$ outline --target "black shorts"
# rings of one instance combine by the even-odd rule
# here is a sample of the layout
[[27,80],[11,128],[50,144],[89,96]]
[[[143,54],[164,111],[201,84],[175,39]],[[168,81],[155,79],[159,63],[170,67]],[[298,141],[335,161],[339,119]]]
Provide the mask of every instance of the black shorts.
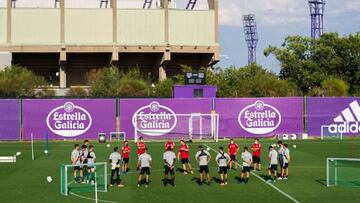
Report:
[[148,167],[142,167],[140,171],[140,174],[143,175],[145,174],[150,175],[150,168]]
[[277,170],[277,166],[279,165],[271,165],[273,164],[269,165],[269,168],[268,169],[273,172],[276,172]]
[[281,159],[279,159],[280,166],[282,167],[283,165],[283,160]]
[[283,163],[282,168],[286,169],[287,168],[289,167],[289,163]]
[[181,161],[182,164],[188,164],[189,162],[189,158],[182,158]]
[[236,161],[236,155],[230,155],[231,162],[232,161]]
[[242,173],[250,172],[250,167],[248,166],[243,166],[242,169]]
[[123,162],[125,163],[129,163],[129,158],[123,158]]
[[208,165],[202,165],[204,166],[200,166],[199,171],[199,173],[204,173],[202,172],[209,173],[209,170]]
[[258,156],[253,156],[253,163],[257,163],[260,164],[261,162],[261,158]]
[[172,175],[176,174],[175,173],[174,166],[172,169],[168,166],[166,165],[164,166],[165,172],[164,171],[165,175],[169,174],[170,173]]
[[218,173],[221,174],[227,174],[228,168],[227,166],[223,167],[219,167],[218,169]]
[[81,166],[74,166],[73,169],[74,171],[82,169],[81,168]]

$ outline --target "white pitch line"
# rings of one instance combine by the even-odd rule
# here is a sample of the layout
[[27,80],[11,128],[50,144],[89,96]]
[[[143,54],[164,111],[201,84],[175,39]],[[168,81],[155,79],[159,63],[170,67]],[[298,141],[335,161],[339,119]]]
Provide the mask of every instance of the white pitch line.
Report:
[[[93,198],[88,197],[84,196],[71,192],[70,193],[70,194],[75,196],[81,198],[93,201],[95,201],[95,199]],[[120,203],[118,202],[110,201],[98,199],[99,202],[112,203]]]
[[[250,173],[266,184],[268,185],[283,195],[295,203],[300,203],[300,202],[291,196],[280,189],[274,185],[266,182],[265,180],[255,173],[254,173],[251,171]],[[209,148],[213,151],[217,153],[217,151],[206,144],[203,145]],[[239,166],[241,165],[237,163]]]

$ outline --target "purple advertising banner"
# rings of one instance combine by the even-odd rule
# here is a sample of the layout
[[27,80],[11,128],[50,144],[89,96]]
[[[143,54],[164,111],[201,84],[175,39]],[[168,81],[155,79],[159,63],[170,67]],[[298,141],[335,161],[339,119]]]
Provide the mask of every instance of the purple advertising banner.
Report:
[[19,101],[16,99],[1,99],[0,102],[0,140],[3,141],[14,141],[19,140]]
[[32,133],[36,140],[46,139],[45,138],[47,134],[50,140],[71,140],[94,139],[98,139],[98,133],[105,133],[108,139],[111,132],[116,131],[116,99],[24,99],[22,108],[23,112],[23,140],[29,140]]
[[303,133],[304,129],[303,124],[303,98],[297,97],[292,98],[217,98],[215,103],[216,111],[219,115],[220,119],[219,126],[219,137],[264,137],[273,136],[277,134],[292,133]]
[[[178,138],[183,138],[185,139],[189,137],[189,131],[191,131],[195,136],[201,134],[210,134],[211,124],[211,118],[210,114],[212,109],[212,99],[207,99],[201,98],[203,99],[120,99],[120,127],[121,131],[126,133],[126,139],[134,139],[135,131],[135,126],[137,126],[138,137],[140,136],[151,139]],[[199,117],[195,115],[200,113],[210,115]],[[189,116],[189,114],[193,114],[195,116]]]
[[360,135],[360,123],[359,125],[360,117],[360,98],[354,98],[350,97],[344,98],[317,98],[313,97],[307,99],[307,105],[308,123],[307,121],[308,134],[311,136],[319,136],[323,135],[325,136],[338,135],[342,134],[343,136]]

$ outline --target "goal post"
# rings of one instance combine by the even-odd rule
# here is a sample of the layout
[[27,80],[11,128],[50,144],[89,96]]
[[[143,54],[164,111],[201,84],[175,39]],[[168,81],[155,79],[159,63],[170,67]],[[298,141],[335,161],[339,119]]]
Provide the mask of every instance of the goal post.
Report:
[[219,121],[219,115],[213,112],[209,114],[198,113],[182,114],[152,115],[134,115],[133,118],[134,133],[135,143],[141,136],[146,140],[164,140],[169,139],[178,140],[185,139],[183,140],[204,141],[218,141]]
[[360,159],[352,158],[327,158],[326,169],[326,183],[327,187],[336,186],[337,186],[360,187]]
[[83,178],[79,178],[79,172],[77,172],[77,177],[74,178],[74,165],[70,164],[66,165],[61,165],[60,170],[60,193],[63,195],[68,195],[72,192],[107,192],[107,162],[98,162],[100,163],[88,164],[83,164],[79,165],[83,173]]
[[321,125],[321,140],[330,139],[338,139],[342,140],[343,138],[343,134],[339,132],[333,133],[335,132],[331,132],[330,127],[329,125]]

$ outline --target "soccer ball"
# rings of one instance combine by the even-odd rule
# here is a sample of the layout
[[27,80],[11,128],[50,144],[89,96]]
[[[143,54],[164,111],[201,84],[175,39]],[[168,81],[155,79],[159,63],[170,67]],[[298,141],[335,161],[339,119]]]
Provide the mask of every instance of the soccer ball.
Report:
[[52,182],[52,177],[51,176],[47,176],[46,180],[50,183]]
[[20,156],[21,154],[21,152],[17,152],[16,155],[16,156]]
[[110,146],[110,144],[108,144],[105,146],[109,148]]
[[296,148],[298,146],[294,145],[293,144],[293,148]]
[[44,150],[44,153],[47,154],[48,154],[48,150]]
[[211,151],[210,150],[209,146],[208,148],[206,148],[207,151]]

